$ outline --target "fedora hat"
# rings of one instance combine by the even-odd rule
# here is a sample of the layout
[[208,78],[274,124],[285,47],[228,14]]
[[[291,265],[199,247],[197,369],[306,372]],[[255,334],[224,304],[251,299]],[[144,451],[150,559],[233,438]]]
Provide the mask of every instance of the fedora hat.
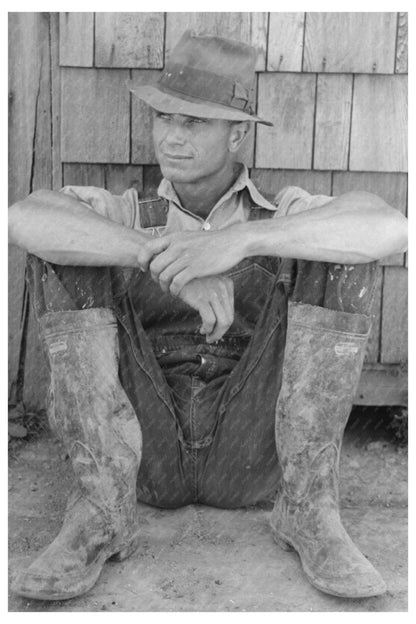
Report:
[[254,111],[254,84],[257,53],[254,47],[240,42],[213,36],[196,36],[192,31],[186,30],[172,52],[160,78],[156,84],[131,87],[131,92],[153,108],[163,113],[178,114],[215,119],[223,119],[239,121],[252,121],[272,126],[272,123],[257,116]]

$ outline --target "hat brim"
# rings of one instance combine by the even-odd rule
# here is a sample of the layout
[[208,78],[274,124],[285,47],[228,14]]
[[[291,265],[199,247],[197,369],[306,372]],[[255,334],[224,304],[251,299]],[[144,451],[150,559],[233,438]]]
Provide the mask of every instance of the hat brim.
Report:
[[272,123],[255,115],[250,115],[241,111],[220,104],[203,101],[201,102],[189,96],[177,95],[163,91],[156,86],[150,85],[142,85],[144,86],[132,87],[129,89],[135,96],[141,99],[154,109],[161,112],[171,114],[179,114],[210,119],[223,119],[235,121],[250,121],[260,123],[269,126],[273,126]]

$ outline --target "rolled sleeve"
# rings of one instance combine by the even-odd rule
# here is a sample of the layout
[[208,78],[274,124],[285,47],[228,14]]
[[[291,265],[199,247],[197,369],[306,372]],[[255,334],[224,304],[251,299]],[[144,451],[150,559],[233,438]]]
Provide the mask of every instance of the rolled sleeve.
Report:
[[101,188],[89,186],[75,186],[69,185],[62,188],[61,192],[70,196],[77,200],[85,206],[100,215],[125,227],[139,229],[137,222],[138,218],[137,213],[138,198],[136,189],[129,189],[121,196],[112,195],[109,191]]
[[276,212],[276,217],[287,216],[300,213],[315,208],[322,206],[332,200],[333,197],[325,195],[312,195],[300,187],[290,186],[282,189],[275,198],[274,202],[278,209]]

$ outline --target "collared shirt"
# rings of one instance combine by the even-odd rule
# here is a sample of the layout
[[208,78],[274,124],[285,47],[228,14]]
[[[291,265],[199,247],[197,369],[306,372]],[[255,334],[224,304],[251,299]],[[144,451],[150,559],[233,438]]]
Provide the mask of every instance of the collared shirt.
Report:
[[[248,220],[251,208],[259,207],[273,211],[276,218],[305,211],[324,204],[330,201],[331,197],[324,195],[311,195],[301,188],[294,186],[285,187],[277,194],[272,203],[267,200],[257,189],[249,177],[247,166],[243,166],[238,177],[232,186],[218,201],[205,219],[191,213],[182,206],[173,186],[168,180],[163,179],[158,188],[158,195],[169,201],[169,207],[166,227],[157,232],[166,234],[181,231],[212,230],[225,228],[238,223],[242,223]],[[102,188],[87,186],[71,186],[63,187],[62,192],[70,195],[97,213],[113,221],[130,228],[141,230],[139,208],[140,199],[136,189],[128,189],[121,195],[114,195]]]

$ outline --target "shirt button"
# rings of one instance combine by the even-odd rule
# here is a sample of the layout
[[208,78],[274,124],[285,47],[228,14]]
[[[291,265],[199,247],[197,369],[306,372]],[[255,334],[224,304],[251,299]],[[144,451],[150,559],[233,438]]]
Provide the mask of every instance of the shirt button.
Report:
[[207,222],[206,221],[203,225],[203,229],[206,230],[206,231],[211,229],[211,224]]

